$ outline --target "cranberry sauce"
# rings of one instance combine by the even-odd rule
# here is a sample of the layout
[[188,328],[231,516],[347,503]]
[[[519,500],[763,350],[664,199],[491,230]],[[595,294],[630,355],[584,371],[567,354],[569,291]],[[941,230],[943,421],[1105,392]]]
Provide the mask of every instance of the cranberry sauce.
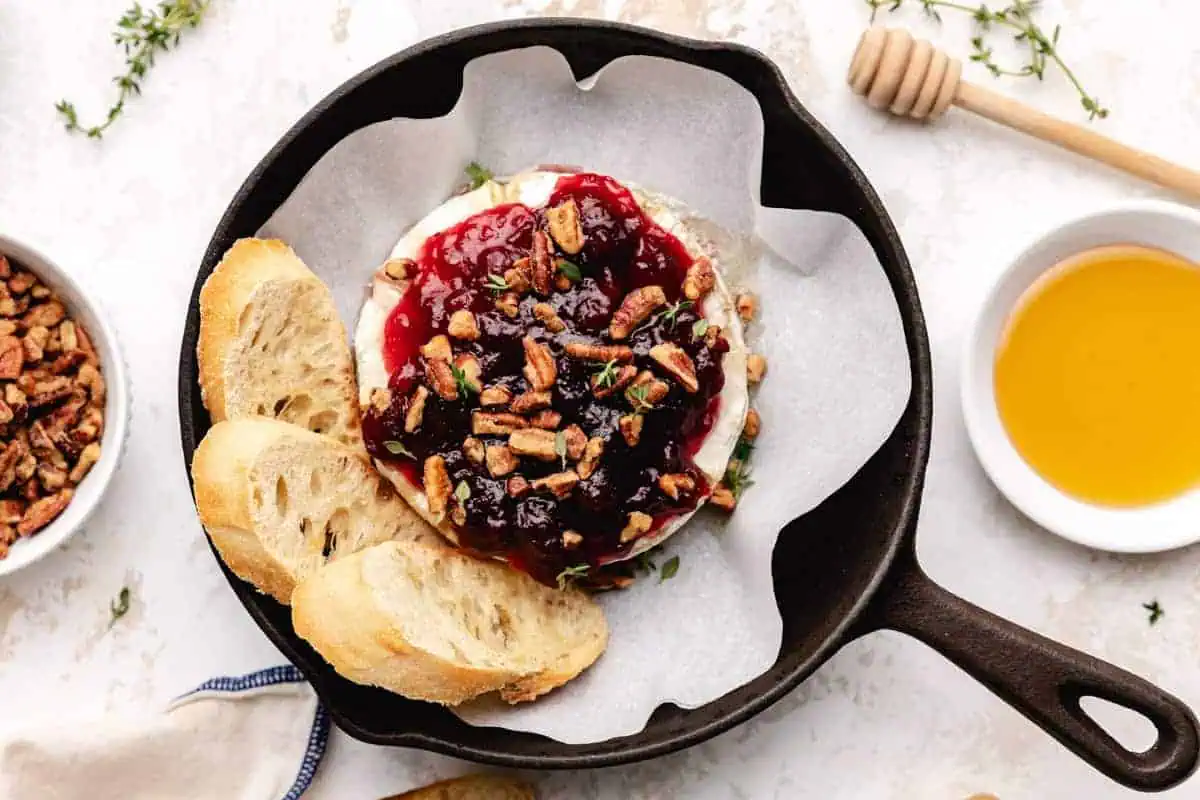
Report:
[[[653,517],[652,530],[693,507],[709,487],[691,459],[714,423],[723,381],[720,360],[728,345],[705,346],[700,307],[682,300],[681,286],[692,259],[680,241],[645,215],[628,190],[609,177],[587,174],[560,178],[546,208],[574,201],[585,241],[581,252],[567,257],[555,250],[560,273],[579,279],[542,297],[530,289],[519,299],[515,317],[497,307],[500,291],[488,289],[519,259],[530,256],[535,229],[546,230],[546,210],[508,204],[475,215],[426,241],[417,259],[412,286],[386,321],[383,358],[390,375],[391,403],[385,411],[369,410],[362,426],[370,454],[393,465],[419,486],[425,458],[441,454],[456,492],[449,507],[459,507],[456,528],[462,546],[487,555],[502,555],[543,582],[553,585],[563,569],[612,560],[633,546],[619,541],[631,512],[640,511]],[[472,462],[463,452],[463,441],[472,435],[472,411],[480,411],[480,395],[466,390],[451,402],[430,391],[418,429],[405,433],[405,414],[417,385],[429,381],[420,348],[434,336],[447,333],[451,313],[463,309],[473,312],[480,335],[474,341],[450,338],[455,357],[467,353],[479,359],[482,387],[506,387],[516,396],[532,388],[523,374],[525,335],[547,345],[556,362],[557,378],[552,388],[552,409],[562,415],[558,431],[574,423],[606,444],[596,470],[561,499],[549,491],[529,491],[515,498],[505,489],[511,474],[493,478],[486,465]],[[617,421],[633,410],[622,390],[597,399],[591,381],[606,365],[566,355],[567,342],[610,345],[608,323],[628,292],[651,284],[662,287],[668,301],[621,343],[633,348],[637,370],[650,370],[671,387],[667,396],[642,415],[643,428],[636,446],[628,446]],[[647,355],[652,346],[671,342],[684,350],[694,363],[700,389],[691,394]],[[543,461],[522,456],[514,473],[531,481],[576,466],[572,460]],[[673,499],[658,486],[659,476],[686,472],[697,486]],[[566,329],[554,333],[534,313],[535,304],[549,302]],[[505,445],[507,436],[475,435],[486,445]],[[583,540],[566,547],[562,533],[574,530]],[[399,442],[411,457],[390,452],[385,442]]]

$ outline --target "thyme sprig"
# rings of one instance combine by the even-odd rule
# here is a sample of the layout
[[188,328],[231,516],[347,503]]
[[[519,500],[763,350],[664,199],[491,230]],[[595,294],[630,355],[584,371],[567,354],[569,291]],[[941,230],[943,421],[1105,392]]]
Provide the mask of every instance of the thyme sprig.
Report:
[[614,359],[607,362],[594,376],[595,387],[602,388],[613,386],[616,380],[617,372],[616,368],[618,361]]
[[[1039,0],[1013,0],[1003,7],[997,8],[982,3],[978,6],[947,0],[864,0],[872,11],[871,18],[873,22],[880,11],[893,12],[913,4],[919,5],[924,15],[937,22],[941,22],[940,10],[952,10],[970,14],[977,27],[977,33],[971,40],[972,48],[971,61],[980,64],[994,76],[1031,77],[1044,81],[1047,68],[1051,63],[1057,66],[1079,94],[1081,104],[1091,120],[1106,118],[1110,112],[1095,95],[1088,92],[1074,72],[1064,61],[1058,50],[1062,27],[1057,25],[1049,33],[1034,20],[1034,14],[1041,4]],[[994,51],[986,37],[997,28],[1004,28],[1013,32],[1013,39],[1027,51],[1026,62],[1016,68],[1002,66],[994,59]]]
[[158,4],[157,8],[146,8],[135,2],[118,21],[113,36],[114,43],[122,47],[125,57],[126,73],[112,78],[118,89],[117,99],[109,109],[103,122],[97,125],[87,126],[81,124],[75,105],[63,98],[55,106],[68,132],[83,132],[89,138],[99,139],[123,112],[130,98],[141,94],[141,85],[149,70],[154,66],[157,52],[165,52],[178,45],[182,32],[199,26],[212,0],[167,0]]

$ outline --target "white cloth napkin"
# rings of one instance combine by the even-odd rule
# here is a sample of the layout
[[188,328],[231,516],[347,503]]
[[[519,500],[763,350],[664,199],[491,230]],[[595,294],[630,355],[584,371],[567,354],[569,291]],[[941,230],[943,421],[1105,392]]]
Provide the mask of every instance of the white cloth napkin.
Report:
[[12,727],[0,717],[0,799],[11,800],[297,800],[309,786],[324,753],[329,731],[329,717],[298,670],[291,665],[262,670],[239,678],[215,678],[175,700],[163,713],[134,716],[55,720],[52,724]]

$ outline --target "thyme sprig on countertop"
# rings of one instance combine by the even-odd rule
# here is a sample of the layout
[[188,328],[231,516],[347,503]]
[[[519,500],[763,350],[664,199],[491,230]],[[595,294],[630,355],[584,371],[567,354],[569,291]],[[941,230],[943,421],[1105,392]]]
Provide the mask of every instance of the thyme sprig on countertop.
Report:
[[[1034,21],[1034,14],[1040,5],[1040,0],[1014,0],[999,9],[985,4],[973,5],[945,0],[864,0],[873,11],[870,19],[874,20],[880,11],[894,12],[913,4],[919,5],[924,15],[937,22],[941,21],[940,9],[969,13],[976,24],[978,32],[971,40],[972,50],[970,60],[983,66],[994,76],[1033,77],[1043,81],[1048,65],[1052,63],[1062,72],[1079,94],[1082,106],[1092,120],[1109,116],[1109,109],[1101,104],[1098,98],[1087,91],[1071,68],[1063,60],[1058,49],[1061,27],[1057,25],[1049,33]],[[1028,50],[1026,62],[1016,69],[1003,67],[995,61],[993,49],[986,39],[996,28],[1006,28],[1013,32],[1014,41]]]
[[135,2],[118,21],[113,36],[114,43],[122,47],[125,55],[126,73],[112,78],[118,89],[117,100],[109,109],[102,124],[90,126],[81,124],[74,104],[64,99],[59,101],[55,106],[68,132],[83,132],[89,138],[99,139],[123,112],[130,98],[141,93],[141,84],[154,63],[157,52],[165,52],[178,45],[182,31],[199,26],[212,0],[166,0],[154,8],[146,8]]

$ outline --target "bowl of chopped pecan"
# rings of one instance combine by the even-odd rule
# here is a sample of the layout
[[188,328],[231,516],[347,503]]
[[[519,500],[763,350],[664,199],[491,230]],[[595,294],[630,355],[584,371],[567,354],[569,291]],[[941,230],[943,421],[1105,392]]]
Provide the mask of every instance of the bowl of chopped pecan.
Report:
[[125,371],[113,330],[95,304],[66,272],[33,248],[0,234],[0,577],[40,559],[79,530],[101,500],[119,462],[128,424],[129,396]]

